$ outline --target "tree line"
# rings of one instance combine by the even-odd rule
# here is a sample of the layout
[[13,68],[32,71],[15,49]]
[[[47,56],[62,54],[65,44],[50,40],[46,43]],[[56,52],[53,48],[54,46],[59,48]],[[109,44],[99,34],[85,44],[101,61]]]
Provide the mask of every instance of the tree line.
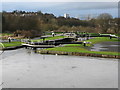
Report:
[[99,33],[120,33],[120,30],[118,28],[120,27],[119,23],[120,19],[118,18],[113,18],[110,14],[106,13],[100,14],[97,18],[97,19],[86,20],[82,20],[75,18],[65,18],[61,16],[57,17],[52,14],[45,13],[44,15],[41,11],[36,12],[32,12],[20,11],[14,10],[16,11],[10,12],[3,11],[2,14],[2,29],[3,33],[16,33],[25,35],[26,37],[30,37],[39,36],[43,34],[44,32],[48,31],[48,32],[52,31],[57,32],[78,32],[76,31],[82,32]]

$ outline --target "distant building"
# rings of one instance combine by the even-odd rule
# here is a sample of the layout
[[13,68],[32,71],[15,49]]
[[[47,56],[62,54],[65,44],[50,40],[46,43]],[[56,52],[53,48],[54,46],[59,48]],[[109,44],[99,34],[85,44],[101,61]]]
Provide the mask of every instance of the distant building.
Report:
[[65,12],[64,17],[65,18],[69,18],[70,17],[68,13],[67,15]]

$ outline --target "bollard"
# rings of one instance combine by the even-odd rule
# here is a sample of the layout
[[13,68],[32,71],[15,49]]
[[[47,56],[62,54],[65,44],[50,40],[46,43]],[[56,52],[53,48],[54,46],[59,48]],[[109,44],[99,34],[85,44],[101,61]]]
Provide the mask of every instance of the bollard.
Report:
[[8,39],[10,44],[11,40],[11,39]]
[[86,43],[84,43],[84,48],[86,45]]
[[110,36],[110,39],[112,39],[112,36]]
[[84,40],[83,44],[85,48],[86,45],[86,42]]
[[11,37],[8,37],[8,42],[11,43]]

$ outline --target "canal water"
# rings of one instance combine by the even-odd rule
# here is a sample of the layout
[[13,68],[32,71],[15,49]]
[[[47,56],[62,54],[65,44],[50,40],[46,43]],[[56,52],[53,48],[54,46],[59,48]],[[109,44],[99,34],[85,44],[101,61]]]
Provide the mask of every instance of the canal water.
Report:
[[32,51],[33,50],[21,48],[23,49],[19,49],[10,51],[5,51],[2,55],[2,62],[0,62],[2,66],[2,77],[3,81],[2,84],[3,88],[117,88],[118,86],[118,61],[117,59],[103,58],[85,57],[81,56],[77,56],[51,55],[47,55],[37,54]]
[[108,41],[100,43],[94,44],[94,45],[91,49],[91,51],[107,51],[116,52],[120,52],[120,42],[109,42],[111,41],[107,42]]

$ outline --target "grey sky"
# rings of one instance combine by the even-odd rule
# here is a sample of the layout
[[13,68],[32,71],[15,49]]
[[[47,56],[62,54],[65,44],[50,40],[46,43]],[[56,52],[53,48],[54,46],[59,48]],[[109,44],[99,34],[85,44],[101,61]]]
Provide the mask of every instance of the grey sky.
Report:
[[116,2],[3,2],[3,9],[8,10],[16,8],[16,9],[20,9],[24,8],[22,7],[31,9],[34,8],[32,9],[37,8],[35,9],[39,8],[37,9],[41,8],[45,8],[43,7],[48,8],[59,8],[57,7],[61,8],[65,9],[63,8],[68,9],[100,9],[113,8],[117,8],[118,6],[117,7],[118,3]]
[[104,12],[109,13],[116,17],[117,16],[117,12],[118,4],[117,2],[3,2],[2,5],[3,10],[8,11],[18,10],[33,11],[39,11],[39,10],[45,13],[52,13],[56,15],[56,16],[60,16],[64,14],[64,13],[68,13],[72,15],[70,16],[78,16],[84,14],[82,15],[89,14],[95,14],[106,13]]
[[2,2],[119,2],[119,0],[2,0]]

